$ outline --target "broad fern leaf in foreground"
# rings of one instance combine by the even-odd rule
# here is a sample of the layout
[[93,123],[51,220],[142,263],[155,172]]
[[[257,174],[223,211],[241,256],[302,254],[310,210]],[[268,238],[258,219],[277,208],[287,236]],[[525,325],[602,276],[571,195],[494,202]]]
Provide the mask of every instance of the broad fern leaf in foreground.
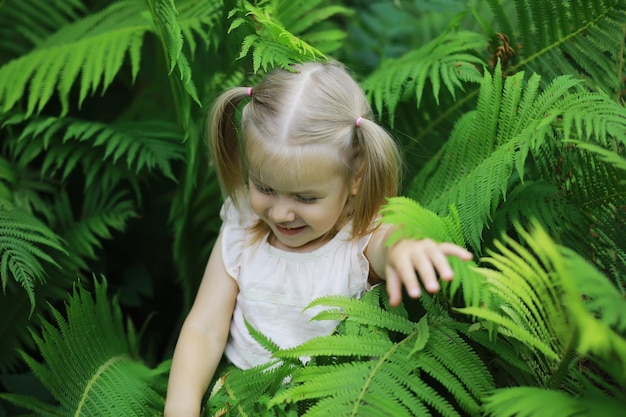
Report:
[[[456,324],[443,312],[433,310],[415,324],[390,311],[386,312],[371,303],[379,289],[374,289],[364,300],[353,300],[336,297],[322,298],[315,304],[339,306],[335,319],[342,318],[347,322],[360,323],[368,330],[354,334],[341,334],[316,338],[297,347],[276,352],[275,356],[286,360],[313,355],[312,364],[294,370],[292,385],[272,399],[270,405],[293,402],[312,401],[305,416],[386,416],[435,415],[449,416],[478,415],[479,398],[494,388],[489,372],[471,346],[464,340]],[[315,319],[332,317],[332,313],[325,312]]]
[[[572,416],[566,410],[586,410],[590,404],[575,397],[588,398],[592,402],[595,397],[606,397],[606,403],[621,403],[622,410],[626,404],[626,302],[610,279],[602,274],[575,252],[556,244],[534,220],[532,233],[517,227],[527,246],[523,246],[508,237],[496,245],[498,252],[493,251],[483,261],[495,269],[483,269],[482,273],[487,277],[486,290],[492,293],[491,299],[480,307],[466,307],[458,310],[476,317],[483,323],[495,323],[499,333],[507,339],[515,339],[527,346],[529,352],[525,356],[532,365],[537,389],[561,389],[559,394],[541,391],[541,395],[531,395],[523,389],[499,390],[485,401],[493,416],[510,416],[514,415],[535,416],[546,415],[546,409],[539,406],[538,398],[550,398],[561,403],[561,414],[550,415]],[[519,411],[519,401],[525,402],[524,412]],[[594,411],[584,415],[600,415],[594,405]]]
[[137,336],[129,322],[127,329],[117,300],[108,300],[106,282],[102,283],[95,282],[94,296],[78,285],[67,305],[65,318],[56,308],[52,310],[54,323],[44,321],[40,334],[32,333],[44,363],[38,363],[33,357],[24,353],[23,358],[38,378],[59,403],[56,407],[35,399],[11,394],[0,394],[0,397],[43,417],[78,416],[154,416],[162,410],[163,404],[164,373],[167,367],[167,362],[157,369],[150,369],[137,359]]

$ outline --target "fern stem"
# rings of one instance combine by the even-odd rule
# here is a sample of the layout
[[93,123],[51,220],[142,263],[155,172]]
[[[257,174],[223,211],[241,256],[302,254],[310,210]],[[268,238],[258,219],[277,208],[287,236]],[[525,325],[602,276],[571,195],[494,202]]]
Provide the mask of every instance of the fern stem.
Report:
[[358,416],[358,408],[362,401],[368,389],[373,381],[375,375],[377,375],[379,371],[382,367],[388,358],[406,342],[411,339],[417,335],[417,331],[416,331],[410,335],[403,340],[395,344],[392,348],[387,351],[385,355],[381,357],[375,367],[373,368],[364,384],[359,396],[355,399],[355,403],[352,411],[350,415],[353,416]]
[[[624,78],[622,74],[624,70],[624,63],[625,47],[626,47],[625,43],[621,43],[619,57],[617,72],[617,76],[619,81],[618,84],[616,100],[617,103],[620,103],[621,98],[623,89],[625,87],[624,82]],[[622,24],[622,39],[626,39],[626,24]]]
[[579,332],[576,328],[569,342],[565,352],[556,370],[552,375],[548,381],[546,385],[547,388],[555,388],[561,385],[561,384],[566,377],[567,376],[569,367],[576,350],[576,341],[578,340],[578,336]]
[[73,416],[77,417],[81,415],[82,409],[86,402],[89,393],[92,387],[101,375],[114,364],[124,359],[128,355],[122,354],[111,358],[99,367],[92,377],[89,380],[86,385],[76,410]]
[[[173,68],[168,52],[168,46],[166,40],[166,35],[162,24],[159,19],[155,4],[153,0],[148,0],[148,3],[158,36],[161,45],[165,63],[169,68]],[[174,110],[176,114],[176,118],[178,121],[180,126],[186,128],[186,122],[181,114],[181,110],[183,107],[182,98],[179,90],[170,73],[167,77],[171,88],[172,94],[172,98],[174,102]]]

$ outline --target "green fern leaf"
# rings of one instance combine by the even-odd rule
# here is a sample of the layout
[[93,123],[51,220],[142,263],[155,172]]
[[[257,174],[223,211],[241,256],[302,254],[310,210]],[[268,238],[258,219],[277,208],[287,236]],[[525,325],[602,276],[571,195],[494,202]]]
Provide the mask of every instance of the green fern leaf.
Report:
[[[413,333],[398,343],[390,343],[383,334],[376,336],[372,334],[359,337],[331,336],[315,339],[296,348],[277,352],[276,357],[286,357],[321,354],[325,356],[354,358],[355,352],[365,355],[361,361],[353,359],[348,363],[321,365],[311,365],[296,369],[293,374],[293,385],[278,394],[270,401],[270,405],[306,400],[315,401],[304,415],[309,416],[331,415],[344,416],[367,415],[375,416],[428,415],[434,409],[438,415],[460,416],[457,406],[471,414],[476,414],[478,407],[475,394],[482,395],[484,389],[491,390],[494,384],[485,375],[485,370],[476,356],[478,367],[458,368],[453,365],[460,355],[467,359],[467,355],[475,355],[466,343],[456,343],[457,352],[449,349],[450,336],[455,332],[442,322],[438,325],[428,325],[425,318],[416,325]],[[423,380],[425,374],[439,381],[455,402],[448,400]],[[446,354],[436,353],[437,348],[447,350]],[[347,316],[346,320],[352,320],[353,314]],[[452,340],[459,342],[455,335]]]
[[325,54],[331,53],[341,47],[346,36],[346,32],[339,29],[339,27],[329,23],[335,18],[340,18],[349,17],[354,14],[354,10],[338,5],[325,5],[326,2],[319,0],[308,1],[304,0],[276,0],[274,7],[276,11],[276,19],[280,22],[292,33],[297,36],[303,41],[313,46],[321,52]]
[[[622,60],[624,38],[623,33],[623,23],[626,18],[626,6],[621,0],[594,0],[590,2],[579,0],[571,0],[554,3],[547,3],[541,0],[515,0],[515,10],[509,10],[507,2],[489,1],[490,6],[503,33],[510,38],[510,46],[515,51],[514,58],[508,58],[510,66],[506,72],[512,74],[523,69],[541,74],[545,81],[563,74],[571,74],[586,81],[587,87],[594,89],[598,86],[617,101],[621,99],[623,82],[620,67]],[[512,27],[511,21],[516,21],[519,27]],[[514,14],[516,19],[503,18]]]
[[169,57],[169,67],[170,75],[176,69],[178,69],[181,84],[185,92],[199,105],[200,103],[195,85],[192,80],[191,69],[188,61],[183,51],[183,37],[181,28],[177,18],[178,12],[173,0],[149,0],[148,3],[158,34]]
[[[70,90],[81,73],[78,104],[82,103],[88,94],[93,93],[99,88],[106,89],[120,69],[126,52],[133,60],[138,57],[137,49],[141,44],[142,37],[149,28],[148,22],[140,14],[145,8],[142,2],[135,0],[127,0],[114,3],[107,8],[64,27],[41,43],[33,51],[0,67],[0,102],[5,111],[12,109],[22,97],[26,97],[26,115],[41,111],[56,89],[63,105],[63,113],[68,112],[68,99]],[[136,72],[138,63],[133,61],[132,66]]]
[[601,159],[608,163],[612,164],[619,169],[626,171],[626,158],[622,157],[616,152],[612,152],[603,147],[586,142],[575,140],[569,140],[568,143],[572,143],[576,145],[581,148],[599,155]]
[[624,109],[597,93],[577,93],[576,89],[580,82],[568,76],[558,77],[539,94],[540,78],[532,75],[525,88],[522,73],[507,78],[503,87],[499,81],[501,77],[498,66],[493,78],[487,73],[481,88],[477,111],[466,115],[457,122],[451,136],[441,152],[445,157],[431,160],[408,187],[407,194],[435,212],[445,214],[452,204],[458,209],[465,240],[477,251],[480,247],[480,240],[486,227],[492,220],[496,209],[503,205],[515,172],[521,180],[534,174],[528,171],[528,156],[532,151],[535,162],[550,164],[552,153],[539,154],[543,145],[557,141],[561,134],[576,135],[580,132],[586,140],[605,145],[616,139],[623,143]]
[[[91,185],[100,172],[122,160],[126,168],[135,174],[145,170],[151,171],[157,168],[164,176],[177,181],[170,165],[175,161],[183,159],[182,137],[177,127],[165,121],[122,122],[109,124],[66,118],[45,117],[32,119],[23,131],[15,150],[15,155],[24,154],[29,146],[45,155],[41,171],[46,175],[63,168],[61,179],[66,179],[79,164],[85,170],[86,188]],[[35,157],[29,153],[29,158]]]
[[535,387],[515,387],[496,390],[494,394],[486,398],[484,408],[487,416],[543,417],[547,415],[555,417],[598,416],[605,416],[620,415],[623,411],[626,404],[615,400],[603,395],[587,396],[580,398],[572,397],[561,391],[546,390]]
[[246,320],[245,323],[248,330],[253,338],[264,348],[270,352],[273,353],[279,350],[279,346],[274,342],[266,336],[261,333],[257,330]]
[[51,2],[44,0],[34,0],[27,2],[16,0],[9,0],[3,2],[0,8],[0,50],[10,53],[2,56],[5,60],[8,56],[17,56],[25,54],[31,49],[41,43],[54,32],[78,19],[78,12],[83,12],[85,7],[80,0],[69,0],[61,2]]
[[363,303],[355,299],[337,296],[328,296],[319,298],[313,301],[307,308],[320,307],[335,307],[335,309],[325,309],[312,318],[315,320],[340,320],[350,318],[350,322],[372,326],[409,335],[416,330],[415,323],[412,322],[390,311],[387,311],[371,303]]
[[[571,250],[557,246],[537,223],[533,222],[535,230],[531,233],[521,231],[521,236],[531,249],[526,249],[509,238],[504,239],[510,248],[498,244],[501,255],[493,253],[485,261],[494,266],[497,270],[487,270],[483,272],[488,278],[487,285],[498,301],[485,304],[483,308],[469,307],[458,310],[499,325],[506,330],[506,335],[520,340],[537,351],[537,363],[541,364],[537,378],[543,381],[550,380],[569,368],[573,349],[593,361],[593,357],[603,358],[611,357],[626,370],[626,340],[623,336],[626,322],[626,302],[609,280]],[[623,371],[617,371],[622,374],[619,378],[624,381]],[[609,368],[605,372],[613,373]],[[597,365],[602,366],[601,360]]]
[[308,356],[335,356],[333,355],[346,356],[344,355],[359,357],[376,356],[383,355],[392,345],[390,341],[381,339],[375,336],[364,339],[364,337],[343,335],[336,335],[329,339],[326,337],[318,337],[306,342],[296,347],[276,352],[275,356],[282,359],[295,359]]
[[204,415],[208,417],[221,416],[273,416],[278,415],[286,417],[292,416],[297,417],[297,413],[293,414],[289,411],[297,411],[285,406],[282,410],[275,409],[271,410],[268,405],[271,394],[280,390],[292,371],[292,365],[271,361],[266,364],[246,370],[230,367],[223,376],[218,379],[207,402],[207,406]]
[[58,221],[59,232],[72,250],[70,254],[72,261],[82,269],[88,269],[85,260],[96,258],[95,249],[101,247],[103,239],[111,239],[113,230],[121,231],[125,228],[129,219],[137,215],[132,201],[127,198],[127,192],[102,189],[93,187],[85,191],[85,199],[80,215],[75,220],[69,198],[66,193],[61,193],[53,208]]
[[421,48],[410,52],[399,58],[386,61],[362,83],[369,98],[374,102],[377,113],[382,114],[385,106],[390,114],[392,124],[395,110],[400,100],[408,93],[414,94],[419,107],[427,81],[431,82],[433,95],[437,103],[439,99],[439,90],[442,82],[450,94],[454,97],[457,89],[463,90],[463,82],[467,81],[476,83],[480,82],[481,77],[475,65],[482,65],[482,61],[471,53],[484,48],[486,42],[485,38],[473,32],[455,32],[447,31],[437,39]]
[[281,22],[294,34],[304,34],[309,30],[314,28],[319,23],[336,16],[349,16],[355,13],[353,10],[339,5],[326,5],[323,0],[314,0],[310,1],[304,0],[276,0],[274,7],[278,14],[277,18]]
[[[244,39],[239,58],[249,55],[250,49],[254,49],[252,55],[254,73],[262,69],[266,72],[269,68],[277,66],[288,70],[290,64],[307,60],[328,60],[327,56],[319,50],[305,41],[295,33],[291,32],[278,17],[281,13],[276,13],[277,7],[282,2],[264,2],[258,7],[247,1],[244,1],[242,7],[233,9],[228,16],[243,15],[232,21],[229,32],[239,28],[244,24],[248,27],[252,27],[254,33],[247,35]],[[317,13],[336,13],[340,11],[332,8],[316,12]],[[310,11],[318,3],[307,4],[306,9]],[[315,20],[318,16],[309,14]],[[308,28],[308,24],[301,29]]]
[[[387,204],[382,208],[381,213],[383,216],[382,221],[390,224],[403,225],[406,231],[403,235],[414,239],[422,239],[427,237],[439,242],[450,242],[458,244],[463,244],[461,226],[455,211],[451,208],[451,214],[447,217],[439,217],[433,212],[420,206],[418,202],[405,197],[396,197],[388,200]],[[388,244],[391,245],[401,237],[396,234],[389,239]]]
[[34,307],[35,299],[34,289],[37,282],[44,282],[47,275],[44,265],[48,264],[58,267],[58,265],[48,252],[50,250],[67,253],[60,237],[30,213],[20,209],[12,207],[6,200],[0,203],[0,277],[2,284],[3,292],[5,292],[10,277],[20,284],[27,293],[31,303],[31,312]]
[[0,397],[44,416],[77,415],[86,416],[155,415],[163,408],[164,368],[150,369],[134,358],[136,354],[130,341],[135,339],[132,328],[125,329],[122,315],[118,302],[107,299],[106,284],[95,281],[94,298],[83,287],[78,287],[68,302],[66,310],[67,319],[57,309],[52,309],[55,324],[44,322],[40,334],[32,333],[45,365],[24,353],[24,359],[34,373],[59,403],[58,407],[53,408],[33,398],[27,402],[21,397],[10,394],[0,394]]
[[190,58],[195,55],[197,47],[195,38],[198,37],[202,40],[202,46],[207,49],[213,45],[219,42],[215,35],[216,30],[220,28],[224,17],[223,3],[221,1],[211,0],[199,1],[190,0],[186,1],[178,1],[175,6],[178,11],[177,21],[183,36],[183,41],[189,46]]

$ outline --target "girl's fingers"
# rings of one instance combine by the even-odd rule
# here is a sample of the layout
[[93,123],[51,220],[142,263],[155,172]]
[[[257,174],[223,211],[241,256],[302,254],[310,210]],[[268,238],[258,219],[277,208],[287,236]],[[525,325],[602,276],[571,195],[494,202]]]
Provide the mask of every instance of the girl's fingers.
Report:
[[406,261],[399,265],[397,267],[394,271],[398,276],[398,280],[404,285],[409,296],[413,298],[417,298],[421,295],[421,291],[420,286],[418,280],[418,276],[413,263],[410,258],[406,260]]
[[447,255],[455,256],[462,260],[469,260],[473,258],[473,254],[467,250],[457,245],[450,243],[440,243],[438,246],[443,253]]
[[408,295],[413,298],[418,298],[421,294],[420,281],[428,293],[434,293],[440,290],[439,278],[448,281],[453,278],[453,271],[446,256],[454,256],[462,260],[469,260],[473,257],[472,253],[459,246],[449,243],[437,243],[431,240],[426,239],[419,241],[408,241],[400,242],[395,248],[393,255],[388,260],[388,264],[386,268],[387,286],[391,305],[395,306],[400,303],[402,296],[402,285],[406,288]]
[[452,271],[445,256],[439,252],[434,252],[424,256],[423,256],[419,263],[416,263],[415,267],[419,275],[419,277],[426,290],[430,293],[434,293],[440,290],[440,286],[438,281],[437,272],[441,278],[448,280],[452,278]]
[[399,278],[393,268],[387,267],[386,270],[386,287],[389,298],[390,305],[395,307],[399,305],[401,301],[401,283]]

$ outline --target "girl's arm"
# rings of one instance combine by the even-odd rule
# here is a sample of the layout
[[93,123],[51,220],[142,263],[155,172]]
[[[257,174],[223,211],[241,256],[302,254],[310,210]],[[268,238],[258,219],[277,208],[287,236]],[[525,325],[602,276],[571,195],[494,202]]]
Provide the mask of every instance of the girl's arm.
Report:
[[165,417],[199,417],[202,398],[208,387],[222,356],[227,339],[232,315],[238,290],[235,280],[229,276],[223,264],[220,234],[213,249],[194,303],[182,327],[174,353],[169,379],[165,407]]
[[418,298],[421,294],[418,276],[428,293],[436,293],[440,288],[437,278],[437,272],[442,279],[449,281],[453,278],[453,272],[446,257],[450,255],[455,256],[463,260],[470,260],[473,256],[468,250],[451,243],[437,243],[429,239],[417,240],[403,239],[395,243],[389,248],[385,244],[395,229],[389,225],[382,225],[375,230],[365,253],[370,263],[370,267],[376,275],[386,281],[386,286],[391,306],[396,306],[400,303],[402,296],[401,288],[403,284],[411,298]]

